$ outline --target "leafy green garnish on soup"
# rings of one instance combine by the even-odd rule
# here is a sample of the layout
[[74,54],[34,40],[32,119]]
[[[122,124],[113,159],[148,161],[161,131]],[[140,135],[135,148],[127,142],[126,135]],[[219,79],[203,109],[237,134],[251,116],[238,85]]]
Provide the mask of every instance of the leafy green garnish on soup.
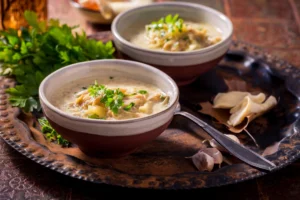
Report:
[[70,146],[71,143],[65,139],[53,129],[48,120],[44,117],[38,119],[41,129],[42,132],[49,141],[54,142],[55,142],[60,145],[64,147],[66,147]]
[[125,107],[124,106],[124,110],[128,111],[136,104],[132,102],[130,104]]
[[88,87],[88,91],[90,95],[90,96],[95,97],[99,96],[104,91],[105,87],[104,85],[98,85],[97,81],[94,81],[96,82],[92,85]]
[[138,92],[141,94],[147,94],[147,91],[145,90],[139,90]]
[[111,41],[105,44],[99,41],[88,39],[85,32],[73,34],[73,30],[78,26],[71,27],[65,24],[61,24],[58,20],[51,19],[48,21],[38,21],[37,14],[31,11],[25,11],[24,16],[30,27],[24,27],[19,30],[12,29],[8,30],[0,31],[0,61],[2,64],[0,71],[0,75],[16,77],[17,85],[6,90],[10,96],[9,100],[12,106],[16,106],[21,108],[26,112],[31,112],[35,110],[39,111],[41,109],[38,96],[38,89],[40,84],[45,77],[56,70],[70,64],[91,60],[100,59],[106,59],[113,58],[114,49]]
[[178,32],[182,32],[183,25],[184,21],[181,17],[180,19],[178,14],[177,14],[173,16],[173,15],[170,14],[166,16],[161,18],[157,21],[154,21],[150,24],[146,26],[146,30],[150,31],[151,30],[156,30],[161,31],[161,33],[164,37],[165,32],[173,32],[171,33]]
[[118,89],[114,90],[106,88],[104,85],[98,85],[98,84],[95,80],[95,83],[88,88],[89,93],[92,97],[96,97],[100,96],[101,98],[101,100],[100,100],[105,106],[105,107],[110,109],[113,113],[117,114],[120,107],[123,106],[123,99],[125,95]]

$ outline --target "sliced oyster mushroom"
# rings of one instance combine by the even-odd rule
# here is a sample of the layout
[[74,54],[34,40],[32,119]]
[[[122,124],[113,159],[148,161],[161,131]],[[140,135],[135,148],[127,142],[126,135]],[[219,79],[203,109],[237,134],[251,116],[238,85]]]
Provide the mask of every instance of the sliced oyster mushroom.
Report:
[[248,97],[253,101],[258,103],[262,103],[266,98],[265,94],[261,93],[260,93],[256,95],[252,95],[252,94],[248,92],[234,91],[229,91],[231,92],[223,93],[218,93],[214,99],[213,102],[213,108],[217,108],[228,109],[235,107],[238,104],[246,97]]
[[235,126],[240,124],[247,116],[251,116],[251,115],[255,116],[253,118],[257,117],[257,116],[261,115],[273,107],[277,104],[277,99],[276,101],[275,97],[271,96],[263,103],[257,103],[253,101],[250,97],[246,96],[241,103],[240,103],[234,107],[230,110],[231,115],[227,123],[232,126]]

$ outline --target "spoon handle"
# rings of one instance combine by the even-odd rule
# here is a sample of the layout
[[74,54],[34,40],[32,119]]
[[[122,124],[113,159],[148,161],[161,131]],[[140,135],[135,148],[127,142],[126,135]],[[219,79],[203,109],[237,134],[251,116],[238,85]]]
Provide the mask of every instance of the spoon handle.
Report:
[[230,152],[230,153],[246,163],[252,166],[262,169],[270,171],[274,168],[276,167],[276,165],[258,154],[248,149],[229,138],[219,131],[195,116],[187,112],[183,111],[179,111],[174,113],[174,115],[180,115],[185,117],[191,120],[195,123],[201,127],[212,137],[221,145]]

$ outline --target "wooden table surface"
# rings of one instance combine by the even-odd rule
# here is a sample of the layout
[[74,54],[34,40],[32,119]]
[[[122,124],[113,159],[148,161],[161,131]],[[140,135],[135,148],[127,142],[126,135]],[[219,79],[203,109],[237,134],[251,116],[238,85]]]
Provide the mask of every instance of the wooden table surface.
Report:
[[[210,189],[183,191],[160,191],[129,189],[103,185],[93,184],[67,177],[51,170],[43,167],[26,158],[6,144],[0,138],[0,199],[100,199],[105,192],[111,195],[129,193],[140,191],[144,194],[153,193],[172,195],[196,193],[196,198],[203,198],[207,196],[211,199],[217,198],[246,199],[259,199],[263,200],[276,199],[284,199],[289,200],[296,199],[300,199],[300,160],[279,171],[257,179],[233,185]],[[215,8],[224,13],[232,19],[234,26],[234,39],[242,40],[259,46],[277,56],[286,60],[292,64],[300,67],[300,0],[193,0],[192,2],[202,3],[211,7]],[[49,18],[57,18],[70,25],[75,25],[79,24],[88,34],[92,34],[98,31],[104,30],[108,30],[110,26],[92,25],[88,23],[72,8],[67,0],[48,0],[48,10]]]

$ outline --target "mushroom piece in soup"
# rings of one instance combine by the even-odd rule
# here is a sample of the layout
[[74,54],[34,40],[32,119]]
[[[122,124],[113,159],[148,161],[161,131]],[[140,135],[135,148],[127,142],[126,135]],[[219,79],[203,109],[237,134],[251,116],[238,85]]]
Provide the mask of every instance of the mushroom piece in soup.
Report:
[[59,95],[60,97],[54,99],[58,99],[55,103],[58,108],[67,113],[77,117],[86,118],[110,120],[123,120],[135,118],[139,118],[154,114],[163,110],[166,109],[169,104],[169,96],[165,94],[162,90],[153,85],[126,78],[116,77],[109,77],[109,78],[94,82],[87,87],[85,87],[87,82],[82,81],[65,88]]
[[204,23],[198,23],[190,21],[185,21],[177,15],[169,15],[158,20],[146,25],[145,28],[131,39],[132,43],[143,48],[175,52],[182,51],[190,51],[200,49],[216,44],[222,40],[222,35],[220,31],[211,25]]

